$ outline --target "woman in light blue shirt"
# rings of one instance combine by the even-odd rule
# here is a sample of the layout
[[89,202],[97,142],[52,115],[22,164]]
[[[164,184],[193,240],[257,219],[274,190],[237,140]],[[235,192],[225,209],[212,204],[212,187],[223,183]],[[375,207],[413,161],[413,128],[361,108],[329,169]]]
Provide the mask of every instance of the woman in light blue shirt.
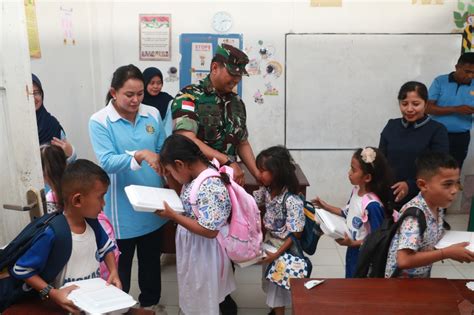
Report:
[[124,191],[124,187],[132,184],[157,187],[163,187],[162,177],[158,175],[159,163],[159,153],[165,138],[165,134],[160,114],[156,108],[142,104],[144,92],[144,80],[141,71],[133,65],[126,65],[118,68],[114,73],[107,99],[107,106],[94,114],[90,117],[89,128],[90,136],[94,151],[101,166],[109,175],[111,179],[111,184],[106,195],[105,212],[113,225],[121,255],[119,259],[119,274],[125,292],[129,292],[130,284],[131,270],[135,248],[137,248],[139,271],[138,277],[140,292],[139,301],[142,307],[150,307],[158,303],[161,295],[160,246],[161,228],[166,221],[151,213],[139,212],[134,211]]

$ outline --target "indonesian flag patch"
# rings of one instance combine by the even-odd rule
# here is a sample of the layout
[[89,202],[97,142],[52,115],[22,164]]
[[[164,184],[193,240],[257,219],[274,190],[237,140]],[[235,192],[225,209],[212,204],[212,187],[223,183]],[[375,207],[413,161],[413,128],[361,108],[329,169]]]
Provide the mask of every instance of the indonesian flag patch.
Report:
[[195,104],[191,101],[182,101],[182,109],[185,110],[194,112],[195,108]]

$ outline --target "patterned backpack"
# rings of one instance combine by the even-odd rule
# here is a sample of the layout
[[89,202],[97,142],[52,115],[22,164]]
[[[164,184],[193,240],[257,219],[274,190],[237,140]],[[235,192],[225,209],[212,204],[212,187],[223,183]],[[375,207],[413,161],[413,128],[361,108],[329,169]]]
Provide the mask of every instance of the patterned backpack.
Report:
[[[262,241],[263,237],[261,229],[261,224],[260,211],[253,197],[245,191],[245,189],[232,180],[233,176],[233,169],[224,165],[219,171],[209,168],[204,171],[196,178],[190,193],[190,201],[195,216],[199,218],[199,212],[196,204],[199,188],[203,181],[210,177],[220,177],[220,172],[228,174],[230,178],[230,184],[226,185],[231,201],[231,214],[229,227],[221,229],[217,236],[217,240],[232,261],[237,263],[252,259],[260,255],[262,250]],[[213,164],[218,165],[218,162],[214,159]]]

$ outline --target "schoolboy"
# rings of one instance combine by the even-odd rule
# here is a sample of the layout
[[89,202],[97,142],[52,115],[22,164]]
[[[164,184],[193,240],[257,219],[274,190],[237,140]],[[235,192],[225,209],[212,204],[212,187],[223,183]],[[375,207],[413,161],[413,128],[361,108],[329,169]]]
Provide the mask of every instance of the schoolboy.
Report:
[[74,281],[100,277],[100,260],[104,260],[110,272],[108,282],[120,288],[121,287],[113,252],[115,246],[98,223],[97,218],[105,203],[104,196],[110,183],[109,177],[99,166],[88,160],[79,159],[73,162],[66,167],[61,183],[62,195],[64,199],[64,209],[63,213],[69,226],[72,236],[72,251],[69,260],[52,284],[43,280],[38,274],[45,268],[49,268],[45,265],[56,236],[52,229],[48,227],[45,231],[23,255],[17,261],[9,273],[16,278],[23,279],[28,286],[39,292],[42,299],[49,298],[69,312],[78,312],[76,306],[66,297],[77,286],[70,286],[66,288],[60,289],[64,284]]
[[416,183],[420,190],[419,194],[403,206],[401,212],[411,207],[419,208],[425,215],[427,227],[424,234],[420,237],[418,220],[414,217],[407,217],[400,226],[391,243],[388,255],[385,273],[386,278],[393,276],[396,271],[398,277],[411,278],[430,278],[432,264],[443,259],[450,259],[468,263],[474,261],[474,253],[465,248],[470,243],[459,243],[443,249],[435,249],[434,247],[442,237],[444,233],[443,224],[443,209],[448,207],[455,198],[460,186],[460,171],[457,161],[446,153],[427,152],[419,156],[416,162],[417,177]]

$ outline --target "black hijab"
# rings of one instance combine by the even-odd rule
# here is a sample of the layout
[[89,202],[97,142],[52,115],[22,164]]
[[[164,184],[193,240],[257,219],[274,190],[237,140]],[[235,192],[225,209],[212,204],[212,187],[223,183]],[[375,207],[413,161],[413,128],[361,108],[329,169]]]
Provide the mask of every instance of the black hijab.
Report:
[[54,137],[61,138],[61,132],[63,129],[58,120],[47,111],[44,105],[44,94],[41,83],[38,77],[34,74],[32,74],[32,80],[35,85],[37,85],[40,90],[43,99],[43,103],[40,108],[36,109],[36,118],[37,122],[38,134],[40,144],[49,143]]
[[150,95],[147,90],[147,87],[154,76],[159,76],[163,83],[163,77],[162,72],[158,69],[154,67],[150,67],[145,69],[143,73],[144,78],[145,82],[145,87],[143,103],[144,104],[152,106],[158,109],[163,120],[165,118],[169,102],[174,98],[171,95],[165,92],[161,91],[158,95],[154,96]]

